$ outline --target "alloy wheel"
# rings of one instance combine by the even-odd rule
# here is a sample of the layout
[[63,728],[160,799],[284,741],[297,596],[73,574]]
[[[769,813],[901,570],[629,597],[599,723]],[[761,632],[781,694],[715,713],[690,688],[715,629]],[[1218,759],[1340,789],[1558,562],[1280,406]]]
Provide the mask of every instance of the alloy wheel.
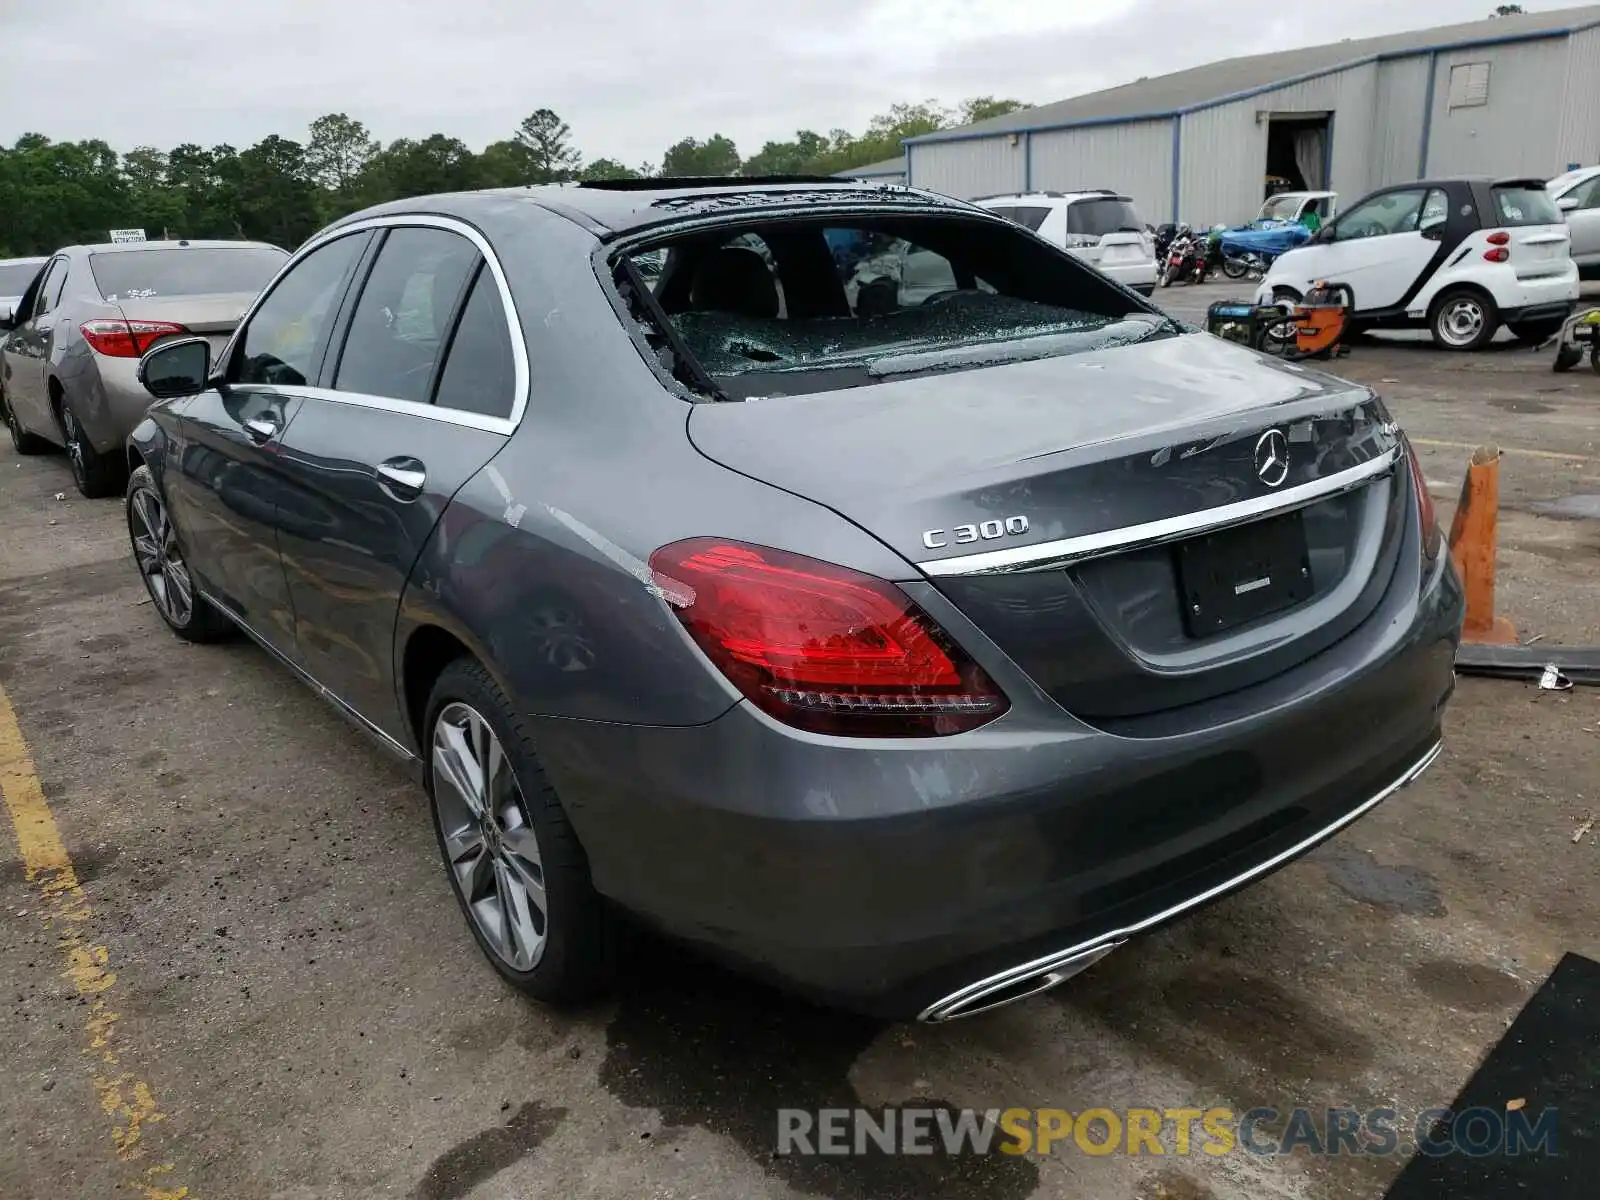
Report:
[[160,498],[150,489],[142,487],[134,493],[130,507],[130,531],[138,567],[153,601],[172,624],[180,627],[187,626],[193,612],[193,591],[191,579],[177,542],[175,529]]
[[71,471],[81,486],[86,479],[81,429],[71,411],[63,405],[61,415],[66,450],[68,455]]
[[517,972],[531,971],[543,957],[548,930],[545,878],[539,846],[515,772],[497,736],[478,712],[462,702],[448,703],[434,724],[431,753],[434,800],[449,867],[471,918],[486,945],[504,963]]
[[1482,302],[1474,298],[1462,296],[1450,301],[1439,314],[1437,325],[1442,340],[1453,346],[1465,346],[1471,344],[1481,333],[1487,318]]

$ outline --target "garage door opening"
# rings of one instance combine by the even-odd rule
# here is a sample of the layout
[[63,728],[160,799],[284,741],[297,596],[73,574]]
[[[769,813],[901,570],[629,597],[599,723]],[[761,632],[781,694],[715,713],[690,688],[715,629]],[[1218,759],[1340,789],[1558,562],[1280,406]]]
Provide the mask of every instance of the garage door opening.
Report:
[[1331,161],[1331,113],[1313,114],[1274,115],[1269,118],[1264,199],[1280,191],[1327,190]]

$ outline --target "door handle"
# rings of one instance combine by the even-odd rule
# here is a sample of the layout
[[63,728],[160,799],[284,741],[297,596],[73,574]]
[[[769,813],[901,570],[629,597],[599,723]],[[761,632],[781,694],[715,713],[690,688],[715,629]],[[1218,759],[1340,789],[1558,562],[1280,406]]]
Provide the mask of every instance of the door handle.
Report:
[[375,470],[381,487],[398,499],[407,500],[414,499],[421,494],[426,482],[426,468],[420,461],[409,457],[397,457],[379,464]]
[[275,414],[245,418],[242,423],[244,428],[253,441],[260,443],[267,441],[274,437],[280,432],[281,426]]

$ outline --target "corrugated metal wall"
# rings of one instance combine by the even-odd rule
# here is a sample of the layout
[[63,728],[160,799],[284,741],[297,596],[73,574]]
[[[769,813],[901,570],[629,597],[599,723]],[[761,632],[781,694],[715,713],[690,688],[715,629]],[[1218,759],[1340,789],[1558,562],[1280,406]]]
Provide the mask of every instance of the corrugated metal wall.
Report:
[[1146,222],[1159,223],[1171,220],[1172,119],[1166,119],[1035,133],[1031,135],[1031,188],[1038,190],[1071,190],[1075,188],[1105,187],[1119,190],[1131,198]]
[[1593,28],[1571,36],[1568,40],[1569,58],[1565,89],[1560,108],[1560,131],[1558,143],[1558,162],[1552,165],[1552,175],[1572,163],[1590,166],[1600,162],[1600,28]]
[[[1438,54],[1426,174],[1437,176],[1468,173],[1499,175],[1527,173],[1546,179],[1566,164],[1559,147],[1564,106],[1579,99],[1566,89],[1569,55],[1569,39],[1553,39],[1455,51]],[[1450,71],[1455,64],[1490,63],[1488,104],[1450,110]]]
[[[1412,181],[1418,177],[1422,137],[1428,106],[1429,56],[1423,55],[1378,63],[1372,164],[1367,185],[1368,190],[1389,184]],[[1346,205],[1359,199],[1354,195],[1340,197]]]
[[1339,191],[1341,207],[1368,190],[1372,168],[1378,64],[1370,63],[1183,117],[1180,217],[1193,224],[1233,223],[1253,217],[1263,200],[1268,130],[1266,118],[1257,120],[1258,111],[1278,114],[1334,112],[1331,190]]
[[1023,190],[1025,162],[1022,136],[1017,134],[1017,145],[1011,146],[1008,136],[908,145],[908,177],[911,185],[963,199],[979,195]]
[[[1332,187],[1345,208],[1373,188],[1418,178],[1425,111],[1430,111],[1425,172],[1434,176],[1466,173],[1553,176],[1571,163],[1600,164],[1600,27],[1570,36],[1447,52],[1436,55],[1431,111],[1428,104],[1429,54],[1369,63],[1182,117],[1181,212],[1171,213],[1171,119],[1165,118],[1032,134],[1030,180],[1022,134],[1013,147],[1006,136],[911,146],[910,183],[963,198],[987,193],[1086,186],[1118,187],[1133,197],[1147,221],[1236,222],[1252,217],[1262,201],[1269,124],[1256,115],[1333,112]],[[1488,104],[1449,109],[1450,69],[1458,64],[1490,63]]]

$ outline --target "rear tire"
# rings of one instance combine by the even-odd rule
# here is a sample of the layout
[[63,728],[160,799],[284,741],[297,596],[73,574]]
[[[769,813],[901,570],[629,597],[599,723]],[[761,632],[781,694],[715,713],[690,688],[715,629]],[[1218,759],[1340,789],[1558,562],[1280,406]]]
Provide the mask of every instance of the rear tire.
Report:
[[1232,281],[1244,278],[1249,272],[1249,264],[1243,259],[1224,257],[1222,261],[1222,269],[1225,276]]
[[1559,373],[1568,372],[1579,364],[1583,357],[1583,352],[1580,347],[1572,345],[1564,345],[1559,348],[1555,359],[1552,365],[1552,371]]
[[26,431],[11,407],[8,399],[0,392],[0,415],[3,415],[14,448],[19,455],[36,455],[45,452],[49,447],[49,443],[36,435]]
[[203,598],[195,588],[166,505],[149,468],[141,465],[130,476],[124,504],[135,562],[157,613],[177,637],[191,643],[215,642],[235,633],[234,625]]
[[1453,288],[1445,291],[1434,302],[1429,314],[1429,329],[1436,346],[1445,350],[1465,352],[1481,348],[1492,339],[1500,324],[1499,316],[1493,301],[1479,291],[1463,288]]
[[[444,668],[430,693],[423,733],[426,784],[437,838],[451,886],[479,948],[502,977],[529,996],[551,1003],[570,1003],[590,998],[610,985],[615,966],[615,917],[592,885],[587,858],[540,763],[524,719],[480,662],[461,657]],[[499,769],[478,770],[483,762],[499,763]]]
[[104,454],[95,449],[64,397],[57,402],[65,445],[74,481],[79,491],[87,498],[101,498],[119,493],[123,488],[125,466],[120,457]]

